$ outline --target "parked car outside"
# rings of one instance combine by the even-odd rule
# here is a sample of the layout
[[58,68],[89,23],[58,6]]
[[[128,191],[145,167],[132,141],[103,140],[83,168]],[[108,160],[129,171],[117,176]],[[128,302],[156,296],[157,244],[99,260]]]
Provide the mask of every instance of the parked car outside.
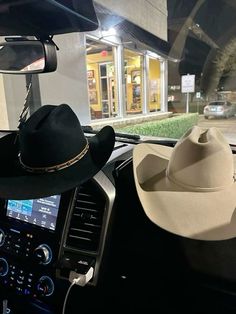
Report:
[[204,115],[205,119],[207,119],[211,116],[213,117],[217,117],[228,118],[234,116],[236,113],[236,106],[230,102],[228,101],[215,101],[211,102],[207,105],[204,108]]

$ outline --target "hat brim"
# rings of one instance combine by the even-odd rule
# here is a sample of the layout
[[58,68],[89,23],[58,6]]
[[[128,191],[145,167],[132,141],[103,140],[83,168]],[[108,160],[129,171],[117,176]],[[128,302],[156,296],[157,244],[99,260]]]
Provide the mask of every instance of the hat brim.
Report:
[[[135,183],[138,195],[144,210],[146,214],[153,223],[166,230],[177,235],[193,239],[204,240],[222,240],[236,237],[236,183],[232,182],[232,184],[224,189],[212,192],[198,192],[185,189],[169,180],[166,175],[166,171],[173,148],[152,144],[140,144],[135,147],[133,154],[133,164]],[[236,163],[236,157],[233,156],[235,165]]]
[[115,139],[114,131],[111,127],[106,126],[95,135],[88,139],[89,143],[89,150],[78,162],[64,169],[50,173],[36,174],[28,172],[21,167],[18,158],[18,149],[16,143],[16,133],[9,134],[0,139],[0,197],[7,199],[31,199],[59,194],[80,185],[91,178],[102,169],[108,160],[113,150]]

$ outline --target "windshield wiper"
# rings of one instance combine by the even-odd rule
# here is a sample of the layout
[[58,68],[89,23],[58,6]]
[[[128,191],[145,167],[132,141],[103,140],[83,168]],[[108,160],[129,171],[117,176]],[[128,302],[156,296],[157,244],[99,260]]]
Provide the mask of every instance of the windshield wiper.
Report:
[[[140,136],[138,135],[125,133],[115,132],[115,136],[117,139],[118,137],[121,142],[122,140],[123,139],[135,141],[139,141],[140,140]],[[96,134],[100,131],[99,130],[95,130],[90,126],[82,126],[82,129],[84,133],[92,134]]]

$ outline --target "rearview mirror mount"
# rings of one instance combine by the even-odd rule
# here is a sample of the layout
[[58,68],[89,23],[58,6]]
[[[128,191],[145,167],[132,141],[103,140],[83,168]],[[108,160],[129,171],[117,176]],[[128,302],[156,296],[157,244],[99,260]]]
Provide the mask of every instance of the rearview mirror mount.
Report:
[[57,67],[56,45],[51,40],[29,40],[25,38],[17,37],[12,37],[10,38],[5,38],[6,42],[0,43],[0,73],[13,74],[29,74],[51,72],[55,71]]

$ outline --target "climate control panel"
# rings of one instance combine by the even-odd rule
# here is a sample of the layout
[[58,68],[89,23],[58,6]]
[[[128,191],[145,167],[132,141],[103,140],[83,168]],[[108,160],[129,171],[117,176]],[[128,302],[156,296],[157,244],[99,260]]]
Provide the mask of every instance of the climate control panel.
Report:
[[41,276],[32,272],[28,270],[23,269],[17,265],[13,263],[8,263],[5,258],[0,258],[0,280],[3,286],[15,290],[17,294],[30,295],[36,297],[45,296],[49,296],[53,294],[54,290],[54,282],[50,277],[45,275]]
[[[21,231],[13,228],[9,228],[11,229],[7,230],[0,229],[0,251],[3,251],[15,256],[22,258],[30,259],[35,261],[35,263],[46,265],[50,263],[53,259],[53,255],[52,250],[49,244],[44,243],[40,243],[37,239],[37,234],[36,234],[22,230]],[[42,241],[41,237],[39,241]]]
[[54,291],[55,270],[54,269],[55,257],[59,249],[59,245],[55,234],[43,230],[33,229],[29,232],[27,228],[13,228],[2,225],[0,229],[0,285],[17,293],[17,294],[36,297],[47,297],[52,295]]

